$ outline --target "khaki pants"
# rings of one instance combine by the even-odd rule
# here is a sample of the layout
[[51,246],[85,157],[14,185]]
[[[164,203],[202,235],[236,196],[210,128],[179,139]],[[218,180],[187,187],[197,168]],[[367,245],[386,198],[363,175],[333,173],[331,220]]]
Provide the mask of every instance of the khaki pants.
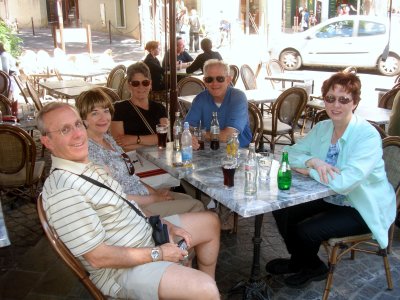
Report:
[[181,193],[169,192],[174,196],[174,200],[159,202],[147,205],[147,206],[142,207],[154,215],[159,215],[162,217],[178,214],[181,214],[189,212],[199,212],[205,210],[204,206],[202,202],[193,198],[189,195]]

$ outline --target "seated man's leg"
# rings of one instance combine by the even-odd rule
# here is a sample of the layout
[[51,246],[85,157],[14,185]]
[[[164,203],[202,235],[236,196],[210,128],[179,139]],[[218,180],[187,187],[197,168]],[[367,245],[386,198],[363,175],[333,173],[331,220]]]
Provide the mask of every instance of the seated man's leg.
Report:
[[180,266],[176,264],[169,266],[163,275],[158,290],[160,299],[199,299],[203,300],[210,299],[220,299],[219,292],[214,279],[202,272],[197,270]]
[[214,280],[215,276],[215,271],[219,249],[220,241],[220,224],[218,216],[212,212],[202,212],[198,213],[190,213],[181,215],[180,219],[182,227],[191,234],[192,240],[192,246],[194,246],[197,258],[197,262],[199,270],[204,272],[211,276]]

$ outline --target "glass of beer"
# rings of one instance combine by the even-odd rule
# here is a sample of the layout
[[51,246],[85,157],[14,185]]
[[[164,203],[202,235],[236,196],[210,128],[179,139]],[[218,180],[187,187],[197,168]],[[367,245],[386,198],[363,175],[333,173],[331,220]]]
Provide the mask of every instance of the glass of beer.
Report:
[[159,149],[163,149],[166,148],[167,136],[168,129],[168,125],[164,124],[157,124],[156,127],[156,131],[158,139],[158,147]]
[[238,164],[236,158],[228,156],[222,159],[222,169],[224,180],[224,184],[225,188],[229,188],[234,186],[234,175]]

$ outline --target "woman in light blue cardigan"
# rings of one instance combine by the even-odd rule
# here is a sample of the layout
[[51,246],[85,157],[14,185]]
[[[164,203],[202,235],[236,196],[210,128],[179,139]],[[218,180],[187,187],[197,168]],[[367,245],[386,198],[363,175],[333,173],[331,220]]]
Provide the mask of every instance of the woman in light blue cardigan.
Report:
[[333,75],[323,83],[322,90],[327,114],[331,119],[319,123],[301,140],[296,144],[285,148],[289,154],[290,164],[294,170],[312,178],[332,188],[338,195],[279,210],[273,213],[279,230],[291,255],[289,259],[276,259],[269,262],[265,267],[270,274],[293,274],[285,278],[285,284],[294,287],[303,287],[312,281],[324,280],[329,270],[317,255],[322,241],[333,238],[372,232],[382,249],[388,245],[388,229],[395,219],[395,193],[387,178],[382,157],[382,145],[380,135],[368,122],[354,115],[353,112],[360,100],[361,83],[357,75],[341,72]]

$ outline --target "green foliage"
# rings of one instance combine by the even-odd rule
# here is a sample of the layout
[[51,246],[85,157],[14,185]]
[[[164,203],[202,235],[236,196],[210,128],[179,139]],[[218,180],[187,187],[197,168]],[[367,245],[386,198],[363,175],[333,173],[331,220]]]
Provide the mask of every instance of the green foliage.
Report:
[[21,45],[22,41],[22,39],[18,37],[14,34],[12,29],[3,21],[5,20],[0,19],[0,42],[3,42],[5,50],[11,54],[11,55],[15,57],[19,57],[22,51]]

